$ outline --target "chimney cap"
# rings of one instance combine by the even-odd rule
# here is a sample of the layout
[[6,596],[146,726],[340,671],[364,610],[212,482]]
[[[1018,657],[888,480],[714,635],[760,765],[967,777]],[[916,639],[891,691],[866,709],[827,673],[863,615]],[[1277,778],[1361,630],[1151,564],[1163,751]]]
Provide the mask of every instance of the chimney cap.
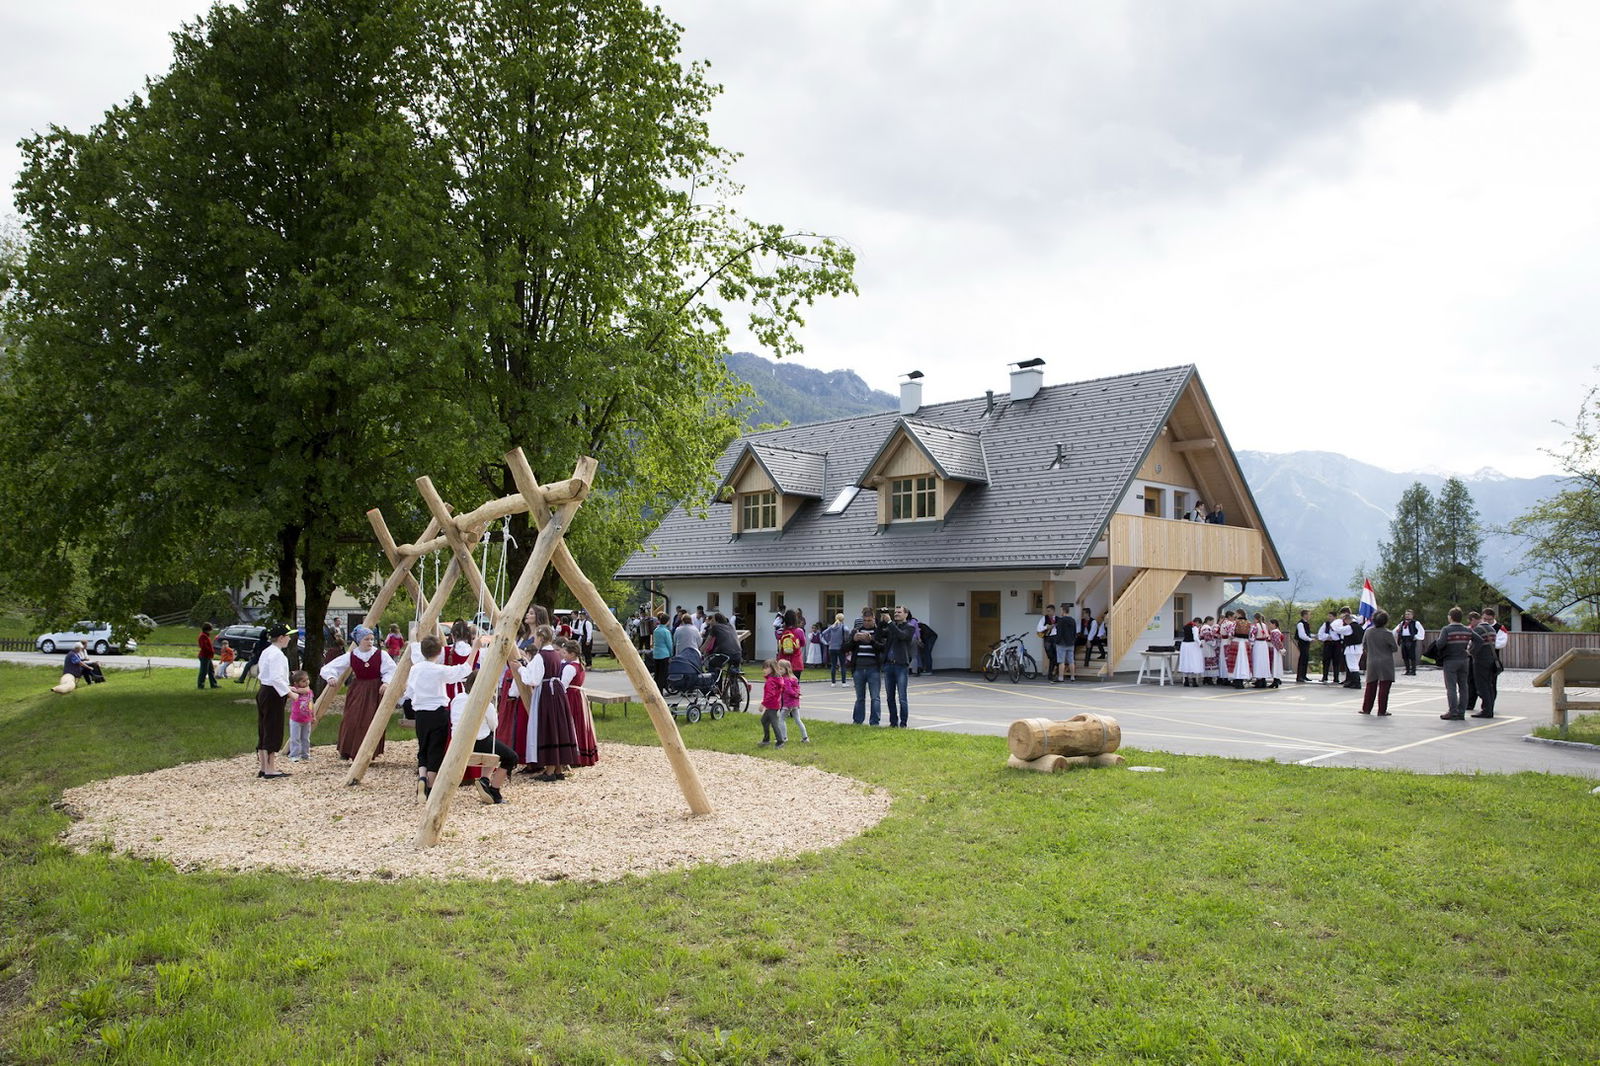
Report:
[[1008,364],[1019,369],[1029,369],[1045,365],[1046,359],[1036,357],[1031,359]]
[[909,380],[915,381],[924,377],[924,373],[919,370],[913,370],[902,375]]

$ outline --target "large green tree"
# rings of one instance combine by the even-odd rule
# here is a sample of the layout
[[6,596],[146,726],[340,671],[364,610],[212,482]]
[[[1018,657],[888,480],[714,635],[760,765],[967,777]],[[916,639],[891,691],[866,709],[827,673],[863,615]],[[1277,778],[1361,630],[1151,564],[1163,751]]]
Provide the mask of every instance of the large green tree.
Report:
[[1483,531],[1479,514],[1469,490],[1459,478],[1451,477],[1442,486],[1434,508],[1433,573],[1428,585],[1434,605],[1447,609],[1452,605],[1472,606],[1468,601],[1481,595],[1483,562],[1482,557]]
[[1389,538],[1380,544],[1380,562],[1375,579],[1382,606],[1398,617],[1398,612],[1411,608],[1420,612],[1429,608],[1429,583],[1434,573],[1434,544],[1436,533],[1436,517],[1433,497],[1425,485],[1417,481],[1402,494],[1389,525]]
[[1559,462],[1567,487],[1531,508],[1500,531],[1522,543],[1522,563],[1517,572],[1530,576],[1534,582],[1531,590],[1534,602],[1551,615],[1563,616],[1581,629],[1592,630],[1600,626],[1600,440],[1595,427],[1600,415],[1600,390],[1590,389],[1582,404],[1570,439],[1562,450],[1549,452]]
[[6,538],[6,569],[27,575],[36,602],[56,604],[76,562],[94,571],[97,609],[124,616],[151,580],[234,581],[261,568],[276,571],[281,615],[294,617],[297,574],[305,582],[307,617],[320,620],[335,580],[370,575],[374,560],[363,510],[393,500],[408,468],[444,462],[451,433],[472,422],[470,402],[429,377],[434,367],[466,358],[450,317],[460,298],[450,290],[447,156],[420,136],[408,112],[427,71],[416,41],[428,27],[420,5],[375,0],[310,0],[217,8],[176,35],[173,68],[85,135],[55,129],[24,144],[26,165],[15,196],[29,238],[13,310],[24,340],[0,421],[5,509],[28,535]]
[[[815,297],[852,291],[850,251],[833,241],[740,217],[727,154],[708,139],[705,117],[715,91],[701,66],[679,61],[679,28],[636,0],[528,4],[512,0],[254,0],[238,9],[223,5],[178,35],[174,67],[85,135],[57,129],[30,142],[17,200],[28,240],[14,307],[22,355],[0,401],[0,502],[29,535],[5,541],[0,566],[25,574],[41,602],[63,587],[75,558],[97,574],[97,610],[126,613],[144,582],[196,578],[213,585],[265,567],[277,570],[281,611],[294,610],[294,576],[305,579],[312,639],[334,580],[359,581],[378,565],[362,512],[385,505],[402,540],[423,520],[409,482],[424,472],[461,508],[512,488],[498,456],[520,444],[544,478],[561,478],[581,453],[600,457],[602,493],[585,510],[573,541],[586,570],[602,577],[637,543],[656,512],[709,488],[712,459],[738,428],[730,412],[740,390],[721,364],[729,311],[743,309],[756,336],[778,354],[795,351],[802,310]],[[518,558],[532,541],[522,522]]]
[[[485,393],[494,413],[495,430],[470,444],[489,494],[515,491],[498,457],[510,446],[522,446],[540,473],[563,477],[580,454],[598,457],[603,491],[586,506],[572,540],[591,575],[607,578],[666,508],[707,494],[715,458],[740,429],[734,409],[744,390],[723,364],[727,309],[744,308],[751,332],[779,355],[796,350],[800,310],[818,296],[852,292],[850,251],[832,240],[742,218],[731,207],[738,190],[727,179],[731,155],[710,141],[705,118],[716,92],[701,65],[679,59],[679,27],[636,0],[599,0],[534,4],[514,0],[438,0],[434,22],[439,91],[430,118],[456,162],[453,219],[474,248],[462,261],[462,288],[468,296],[459,327],[475,339],[475,358],[461,368],[469,388]],[[531,543],[525,518],[518,518],[516,566]],[[539,598],[556,596],[552,574]]]

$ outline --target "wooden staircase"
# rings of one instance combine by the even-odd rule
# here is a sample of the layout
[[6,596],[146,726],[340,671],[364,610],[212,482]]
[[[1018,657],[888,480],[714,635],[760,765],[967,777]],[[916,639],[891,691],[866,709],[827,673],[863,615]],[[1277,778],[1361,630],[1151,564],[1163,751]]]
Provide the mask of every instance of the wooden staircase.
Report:
[[[1108,655],[1099,672],[1100,677],[1109,677],[1116,664],[1139,643],[1148,639],[1145,630],[1151,619],[1172,597],[1177,587],[1188,574],[1185,570],[1147,568],[1139,570],[1117,594],[1108,616],[1107,624],[1111,635],[1108,647]],[[1156,634],[1155,643],[1171,643],[1170,634]]]

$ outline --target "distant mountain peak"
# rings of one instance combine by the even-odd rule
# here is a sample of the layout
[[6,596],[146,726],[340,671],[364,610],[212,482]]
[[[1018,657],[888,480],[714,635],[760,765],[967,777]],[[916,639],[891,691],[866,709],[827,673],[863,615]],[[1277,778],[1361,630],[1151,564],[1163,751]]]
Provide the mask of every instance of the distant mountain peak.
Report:
[[852,370],[821,371],[788,359],[778,361],[748,352],[726,354],[724,360],[730,371],[750,385],[757,397],[741,414],[747,426],[771,423],[803,424],[896,409],[898,397],[871,388]]

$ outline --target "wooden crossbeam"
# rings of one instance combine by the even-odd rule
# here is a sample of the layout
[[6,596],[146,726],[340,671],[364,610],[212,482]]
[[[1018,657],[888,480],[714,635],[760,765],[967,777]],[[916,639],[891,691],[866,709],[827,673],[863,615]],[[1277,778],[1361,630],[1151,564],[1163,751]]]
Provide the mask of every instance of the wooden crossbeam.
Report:
[[[497,679],[509,660],[514,643],[514,625],[531,604],[533,595],[583,499],[582,495],[551,512],[542,504],[542,494],[519,487],[541,529],[531,554],[497,619],[495,637],[480,656],[479,675]],[[418,847],[431,847],[437,842],[457,786],[461,781],[478,730],[498,685],[473,685],[458,728],[453,733],[414,841]],[[582,458],[574,472],[574,478],[589,483],[598,464],[591,457]]]
[[[389,577],[379,591],[367,613],[365,625],[375,630],[401,584],[405,584],[417,603],[422,601],[420,587],[411,571],[417,560],[400,558],[390,550],[394,543],[380,510],[376,508],[367,511],[367,516],[393,568]],[[325,687],[313,706],[313,727],[320,721],[335,696],[351,674],[348,666],[336,680]],[[433,537],[438,530],[437,522],[430,522],[424,531],[421,540]]]
[[[558,574],[605,638],[645,705],[684,798],[693,815],[711,814],[711,804],[690,760],[675,721],[666,705],[653,676],[597,588],[585,575],[563,540],[555,541],[552,558]],[[520,491],[531,499],[539,487],[523,452],[519,447],[506,455],[506,463]],[[534,508],[531,514],[544,537],[546,518],[540,509]]]
[[[409,647],[397,663],[394,675],[384,691],[362,743],[346,777],[345,785],[355,785],[361,782],[392,715],[404,692],[412,663]],[[442,575],[432,597],[427,603],[411,640],[418,640],[422,634],[436,631],[440,615],[460,574],[459,562],[453,558]]]

